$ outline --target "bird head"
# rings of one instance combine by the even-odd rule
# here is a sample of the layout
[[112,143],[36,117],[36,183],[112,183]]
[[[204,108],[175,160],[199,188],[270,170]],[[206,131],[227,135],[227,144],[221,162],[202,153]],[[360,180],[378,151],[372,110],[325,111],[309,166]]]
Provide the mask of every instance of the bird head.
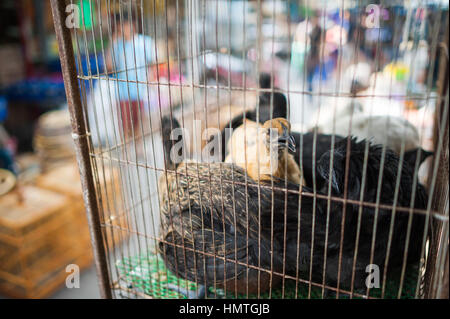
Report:
[[295,140],[290,133],[291,127],[290,123],[284,118],[275,118],[264,123],[263,127],[266,131],[266,137],[264,142],[269,149],[276,149],[279,151],[289,150],[290,152],[295,153],[296,149]]

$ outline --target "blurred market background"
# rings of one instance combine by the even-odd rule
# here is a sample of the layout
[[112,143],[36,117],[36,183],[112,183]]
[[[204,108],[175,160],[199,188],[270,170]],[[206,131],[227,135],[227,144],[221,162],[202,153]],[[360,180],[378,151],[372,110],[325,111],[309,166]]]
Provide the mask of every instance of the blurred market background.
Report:
[[[147,35],[158,49],[159,61],[168,61],[175,70],[179,51],[183,54],[189,50],[187,41],[178,43],[179,29],[190,23],[193,31],[193,53],[200,57],[192,60],[192,68],[184,70],[180,80],[168,72],[166,63],[149,69],[153,81],[167,79],[188,83],[190,78],[212,86],[218,83],[225,87],[229,84],[254,86],[261,71],[273,74],[274,86],[289,91],[290,121],[300,132],[312,126],[319,106],[324,114],[330,113],[326,106],[349,102],[343,98],[337,99],[333,92],[351,92],[355,78],[361,90],[370,88],[371,94],[386,95],[385,99],[368,97],[358,101],[377,105],[373,114],[408,114],[408,119],[424,132],[424,146],[431,146],[434,91],[427,92],[427,81],[435,82],[438,68],[439,58],[432,59],[431,45],[435,37],[444,33],[445,22],[435,30],[433,22],[446,16],[448,11],[448,1],[391,1],[380,10],[381,28],[368,28],[365,22],[365,8],[371,1],[262,1],[262,24],[257,23],[257,1],[234,1],[218,0],[202,14],[200,9],[192,9],[192,21],[185,21],[183,1],[168,1],[167,10],[162,0],[157,0],[155,9],[150,1],[143,1],[143,19],[151,31]],[[80,183],[73,147],[61,68],[49,1],[35,0],[1,0],[0,5],[0,151],[1,180],[0,187],[0,297],[99,298]],[[77,63],[83,74],[99,75],[108,63],[106,52],[114,38],[105,21],[120,13],[120,1],[72,1],[83,11],[80,22],[84,27],[76,30]],[[94,105],[106,105],[104,98],[109,96],[111,105],[118,101],[106,92],[116,91],[115,83],[98,80],[82,81],[88,95],[83,97],[97,143],[102,144],[113,138],[113,128],[95,124],[114,122],[114,113],[93,114]],[[152,86],[144,100],[146,117],[160,116],[156,111],[180,108],[183,99],[191,99],[198,94],[200,102],[204,95],[201,89],[185,90],[184,98],[175,89],[167,96],[167,86]],[[80,288],[70,289],[65,286],[68,264],[76,264],[82,269]],[[207,91],[208,99],[229,98],[225,89]],[[430,97],[426,101],[394,97],[426,94]],[[306,59],[315,51],[317,60]],[[177,3],[180,19],[177,24],[176,9]],[[167,17],[167,28],[160,22]],[[205,29],[204,24],[218,27]]]

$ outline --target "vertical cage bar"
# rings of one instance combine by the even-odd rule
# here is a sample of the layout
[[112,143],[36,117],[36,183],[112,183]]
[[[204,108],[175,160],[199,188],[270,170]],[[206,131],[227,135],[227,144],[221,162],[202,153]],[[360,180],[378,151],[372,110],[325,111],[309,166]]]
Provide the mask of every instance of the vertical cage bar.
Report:
[[51,6],[56,35],[59,48],[59,52],[68,105],[71,119],[72,131],[83,191],[83,197],[85,203],[96,266],[97,275],[99,280],[100,292],[102,298],[111,298],[110,280],[108,275],[108,271],[105,247],[103,243],[98,204],[96,198],[96,193],[89,154],[89,145],[87,137],[86,125],[84,119],[78,81],[71,35],[69,28],[65,27],[65,16],[66,2],[58,0],[51,0]]
[[[449,93],[449,76],[448,61],[449,57],[448,48],[449,41],[448,18],[448,13],[445,21],[447,21],[446,32],[442,42],[439,45],[440,56],[438,82],[437,82],[439,98],[436,101],[436,108],[434,116],[434,126],[433,139],[434,149],[436,150],[440,140],[439,132],[446,101],[446,97]],[[432,229],[430,241],[430,249],[425,276],[425,285],[424,298],[439,298],[445,295],[445,288],[442,295],[438,296],[438,287],[434,287],[433,284],[435,277],[440,275],[436,271],[438,268],[438,257],[442,250],[448,249],[448,239],[441,241],[441,236],[444,229],[444,222],[438,220],[432,220]],[[445,121],[446,125],[445,132],[441,138],[443,138],[442,151],[440,155],[438,169],[435,192],[429,196],[433,196],[432,209],[440,212],[444,212],[446,203],[446,198],[445,193],[448,188],[448,175],[449,163],[448,152],[444,151],[448,149],[448,130],[449,126],[448,121]],[[448,298],[448,259],[447,262],[447,269],[446,273],[447,279],[446,293]],[[433,167],[430,167],[429,176],[433,176]]]

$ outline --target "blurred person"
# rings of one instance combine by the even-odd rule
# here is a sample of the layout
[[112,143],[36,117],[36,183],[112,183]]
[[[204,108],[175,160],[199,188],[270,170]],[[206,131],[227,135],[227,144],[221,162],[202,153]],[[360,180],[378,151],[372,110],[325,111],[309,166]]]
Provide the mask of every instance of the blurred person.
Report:
[[317,68],[321,62],[321,56],[320,52],[321,44],[322,29],[319,24],[319,14],[315,14],[311,19],[311,25],[312,29],[309,33],[310,44],[308,53],[306,57],[306,67],[308,90],[310,92],[312,92],[312,83],[315,72]]
[[413,92],[424,92],[426,84],[426,79],[427,71],[429,67],[429,61],[430,49],[426,41],[421,40],[419,41],[409,41],[405,43],[401,43],[399,47],[401,52],[403,52],[403,63],[407,66],[409,70],[408,79],[408,89]]
[[115,17],[113,25],[114,28],[110,47],[107,53],[106,62],[107,70],[114,70],[114,75],[118,80],[118,88],[119,108],[122,126],[123,131],[126,139],[137,136],[140,131],[139,117],[143,115],[143,107],[147,98],[147,84],[137,82],[147,82],[148,66],[153,60],[154,42],[151,37],[138,33],[138,19],[132,14],[124,12],[121,17],[118,13]]
[[303,78],[306,56],[308,52],[310,44],[309,38],[309,34],[312,28],[308,18],[299,23],[296,28],[292,45],[291,56],[291,66],[296,77]]

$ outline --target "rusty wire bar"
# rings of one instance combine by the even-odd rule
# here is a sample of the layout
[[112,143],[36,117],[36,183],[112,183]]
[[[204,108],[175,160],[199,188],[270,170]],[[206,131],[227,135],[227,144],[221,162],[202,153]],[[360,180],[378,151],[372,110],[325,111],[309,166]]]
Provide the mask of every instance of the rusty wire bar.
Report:
[[63,1],[51,0],[52,13],[59,47],[59,51],[66,91],[67,99],[71,117],[72,129],[77,157],[81,178],[83,190],[83,196],[85,203],[88,218],[96,265],[97,275],[99,279],[100,290],[102,298],[111,298],[111,288],[106,257],[106,252],[103,242],[103,237],[100,225],[100,219],[95,187],[91,163],[89,155],[89,145],[86,127],[80,96],[74,54],[70,29],[66,27],[65,23],[66,19],[66,3]]

